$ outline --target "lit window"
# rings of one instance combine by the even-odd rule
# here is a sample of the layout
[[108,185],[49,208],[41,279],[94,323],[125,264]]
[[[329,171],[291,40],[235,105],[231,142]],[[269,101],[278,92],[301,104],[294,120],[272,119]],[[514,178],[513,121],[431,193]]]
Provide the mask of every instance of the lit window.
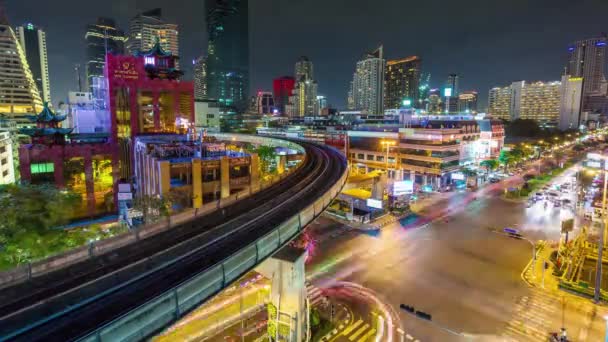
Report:
[[35,164],[31,164],[30,166],[32,175],[33,174],[44,173],[50,173],[54,172],[54,164],[52,163],[39,163]]
[[145,57],[145,65],[155,65],[155,58],[153,57]]

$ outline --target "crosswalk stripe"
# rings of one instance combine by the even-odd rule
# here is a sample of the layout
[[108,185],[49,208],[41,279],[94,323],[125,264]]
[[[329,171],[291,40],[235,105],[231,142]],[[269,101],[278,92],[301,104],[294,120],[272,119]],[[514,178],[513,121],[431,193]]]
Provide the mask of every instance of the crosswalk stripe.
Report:
[[361,334],[366,330],[369,328],[369,324],[366,323],[365,325],[358,330],[352,335],[349,338],[350,341],[353,341]]
[[363,323],[363,322],[360,318],[359,320],[345,329],[342,333],[342,335],[346,336],[353,330]]
[[366,333],[363,337],[358,340],[358,342],[365,342],[371,337],[375,334],[376,331],[377,330],[372,328],[371,330]]

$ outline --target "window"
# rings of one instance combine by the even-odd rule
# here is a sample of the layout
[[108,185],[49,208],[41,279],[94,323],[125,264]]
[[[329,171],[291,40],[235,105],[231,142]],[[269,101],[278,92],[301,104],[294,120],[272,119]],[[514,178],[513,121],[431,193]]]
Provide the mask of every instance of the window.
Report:
[[207,118],[210,119],[212,119],[216,116],[213,114],[207,114]]
[[2,175],[4,176],[2,177],[7,177],[9,172],[10,171],[7,170],[3,171]]
[[373,161],[374,159],[374,155],[367,155],[367,160],[369,161]]
[[365,154],[357,154],[357,159],[359,159],[363,160],[365,158],[364,155]]
[[6,146],[1,146],[0,149],[0,153],[5,153],[6,151]]
[[7,158],[3,158],[0,162],[1,165],[6,165],[8,162]]
[[384,157],[382,156],[376,156],[376,161],[381,162],[385,161],[384,160]]
[[54,165],[51,161],[51,163],[40,163],[32,164],[30,165],[31,173],[33,174],[46,173],[50,173],[54,172]]

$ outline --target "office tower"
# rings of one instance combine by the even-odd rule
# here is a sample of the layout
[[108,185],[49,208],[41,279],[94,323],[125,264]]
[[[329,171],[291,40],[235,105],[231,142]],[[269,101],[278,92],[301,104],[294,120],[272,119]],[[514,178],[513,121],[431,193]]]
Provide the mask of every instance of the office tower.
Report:
[[577,41],[568,47],[569,55],[569,61],[567,67],[567,74],[573,77],[583,77],[583,94],[588,95],[592,93],[597,93],[601,92],[602,81],[604,80],[604,69],[606,62],[606,56],[605,52],[608,39],[605,35],[601,37]]
[[354,90],[354,80],[356,76],[355,77],[356,74],[353,75],[353,80],[351,80],[349,85],[347,97],[347,109],[350,110],[355,110]]
[[463,113],[477,113],[477,105],[478,95],[477,91],[464,91],[458,95],[458,112]]
[[430,113],[435,114],[440,113],[443,111],[442,106],[441,93],[439,88],[431,88],[433,89],[429,89],[428,101],[427,110]]
[[489,95],[488,114],[494,118],[508,120],[510,119],[509,111],[510,113],[511,93],[511,86],[505,87],[495,87],[489,90]]
[[322,95],[318,95],[317,98],[315,112],[316,115],[320,115],[324,109],[328,108],[327,98],[326,97]]
[[30,122],[24,116],[28,114],[37,113],[42,110],[42,100],[31,71],[30,70],[25,53],[17,39],[16,34],[10,26],[3,7],[0,2],[0,47],[0,73],[3,75],[0,84],[0,113],[5,114],[11,118],[17,119],[19,123],[25,123]]
[[[162,18],[162,11],[159,7],[154,9],[140,13],[131,19],[129,37],[127,41],[127,49],[130,54],[136,54],[141,51],[146,51],[152,48],[158,40],[162,48],[173,55],[179,57],[179,36],[178,25],[164,22]],[[179,68],[179,60],[176,67]]]
[[286,107],[289,103],[289,99],[293,94],[295,86],[295,79],[290,76],[282,76],[284,77],[277,78],[273,80],[273,87],[274,103],[277,110],[283,115],[287,114]]
[[561,96],[561,82],[557,81],[549,82],[535,82],[517,81],[506,87],[496,87],[491,89],[489,95],[489,114],[495,118],[499,118],[508,120],[525,119],[529,119],[534,120],[540,123],[556,123],[559,121]]
[[208,98],[218,101],[224,112],[230,113],[234,112],[243,113],[247,108],[247,101],[249,93],[249,61],[248,0],[206,0],[206,14],[208,34],[207,85]]
[[559,116],[559,129],[563,131],[571,129],[577,129],[580,124],[580,117],[582,106],[583,94],[582,96],[584,82],[582,77],[572,77],[569,75],[563,75],[561,82],[561,94]]
[[384,105],[388,108],[399,108],[403,106],[405,101],[411,105],[417,105],[419,98],[421,59],[417,56],[411,56],[406,58],[395,60],[389,60],[386,62],[385,85],[385,98]]
[[364,111],[370,114],[374,114],[378,115],[383,114],[384,107],[383,103],[384,97],[384,85],[385,61],[383,58],[383,47],[381,46],[372,52],[366,54],[362,60],[357,63],[353,79],[352,93],[354,105],[354,109]]
[[294,98],[295,111],[294,115],[299,117],[308,116],[319,114],[315,112],[318,87],[317,83],[313,78],[313,64],[307,57],[303,56],[295,63],[295,76],[296,82],[294,92],[295,100]]
[[258,91],[255,97],[254,109],[257,114],[269,114],[273,113],[274,107],[274,100],[272,92],[268,91]]
[[309,59],[308,57],[304,56],[303,56],[296,62],[295,67],[295,77],[296,81],[298,81],[302,79],[310,79],[310,80],[314,79],[313,74],[313,64]]
[[455,74],[450,74],[446,83],[446,88],[450,88],[452,89],[452,93],[451,97],[453,97],[457,98],[459,94],[459,75]]
[[92,86],[92,77],[103,77],[104,73],[105,59],[106,53],[120,54],[124,54],[124,45],[126,41],[126,35],[116,25],[113,19],[100,17],[95,24],[88,25],[85,37],[87,44],[87,59],[86,68],[87,90]]
[[207,61],[206,57],[202,56],[193,61],[194,67],[194,90],[195,100],[202,100],[207,98],[207,84],[205,81],[207,77]]
[[35,82],[43,101],[51,103],[50,84],[49,77],[47,53],[46,38],[45,32],[31,23],[24,24],[26,25],[17,27],[16,34],[20,44],[24,52]]

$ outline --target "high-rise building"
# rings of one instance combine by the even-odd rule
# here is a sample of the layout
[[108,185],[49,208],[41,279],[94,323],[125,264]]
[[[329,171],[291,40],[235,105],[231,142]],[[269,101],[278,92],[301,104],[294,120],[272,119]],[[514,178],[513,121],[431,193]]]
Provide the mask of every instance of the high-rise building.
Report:
[[347,97],[347,109],[353,111],[351,110],[355,110],[354,90],[354,80],[356,76],[356,74],[353,75],[353,80],[351,80],[349,85]]
[[608,39],[605,35],[601,37],[577,41],[568,47],[569,55],[569,61],[567,67],[567,74],[573,77],[583,77],[583,91],[584,95],[588,95],[592,93],[599,93],[601,90],[602,82],[605,77],[604,70],[606,62],[606,47]]
[[427,111],[430,113],[435,114],[443,112],[442,106],[441,93],[439,88],[433,88],[429,90],[428,100]]
[[458,112],[465,113],[473,113],[477,112],[477,105],[478,95],[477,91],[464,91],[458,95]]
[[295,76],[296,82],[293,96],[294,98],[295,111],[294,115],[300,117],[317,115],[316,108],[317,108],[316,104],[318,87],[317,83],[313,78],[313,64],[307,57],[303,56],[295,63]]
[[406,58],[395,60],[389,60],[386,62],[385,85],[385,96],[384,105],[388,108],[399,108],[403,106],[404,101],[409,101],[410,104],[414,105],[418,103],[419,97],[421,59],[417,56],[411,56]]
[[313,64],[309,59],[308,57],[304,56],[303,56],[296,62],[295,67],[295,75],[296,81],[300,81],[302,79],[307,79],[312,80],[314,79],[313,74]]
[[0,112],[23,123],[30,122],[23,115],[36,113],[42,109],[42,100],[26,58],[26,54],[18,41],[15,33],[9,24],[4,9],[0,2],[0,73],[2,76],[2,82],[0,82]]
[[326,97],[322,95],[318,95],[317,98],[315,111],[316,115],[319,115],[324,111],[322,110],[328,108],[327,98]]
[[[177,24],[166,23],[162,17],[162,11],[159,7],[154,9],[140,13],[131,19],[129,37],[127,41],[127,48],[130,54],[135,54],[142,51],[146,51],[152,48],[158,39],[163,50],[170,52],[174,56],[179,56],[179,32]],[[179,68],[179,61],[176,66]]]
[[45,101],[51,103],[51,99],[49,75],[48,64],[46,40],[46,33],[40,28],[35,26],[31,23],[27,23],[22,26],[17,27],[16,34],[24,52],[33,77],[39,92],[44,102]]
[[224,112],[244,112],[247,108],[249,92],[249,61],[248,0],[205,0],[208,37],[207,82],[207,98],[218,101]]
[[549,82],[536,82],[516,81],[507,87],[499,88],[501,87],[491,88],[489,96],[489,114],[495,118],[499,118],[508,120],[525,119],[529,119],[534,120],[540,123],[549,123],[554,124],[559,121],[560,113],[561,89],[561,82],[557,81]]
[[451,97],[455,97],[457,98],[459,94],[459,75],[457,74],[449,74],[448,77],[446,84],[446,88],[448,88],[452,89],[452,93]]
[[113,19],[100,17],[95,24],[88,25],[85,37],[87,44],[87,62],[86,67],[87,89],[91,87],[93,77],[104,77],[105,57],[107,53],[120,54],[124,54],[124,45],[127,39],[124,33],[116,25]]
[[202,56],[193,61],[194,67],[194,90],[195,100],[202,100],[207,98],[207,84],[205,81],[207,77],[207,58],[204,56]]
[[559,121],[559,129],[563,131],[570,129],[577,129],[580,124],[580,117],[582,106],[583,95],[582,94],[584,81],[582,77],[572,77],[568,75],[563,75],[561,82],[561,95]]
[[383,47],[381,46],[372,52],[366,54],[362,60],[357,63],[353,79],[352,95],[354,104],[354,109],[364,111],[370,114],[383,114],[384,110],[384,87],[385,61],[383,57]]
[[287,114],[286,107],[289,103],[289,99],[293,94],[295,86],[295,79],[290,76],[282,76],[284,77],[277,78],[273,80],[273,87],[274,103],[277,110],[283,115]]
[[273,113],[274,107],[274,101],[272,92],[266,91],[258,91],[255,100],[255,108],[253,108],[257,114],[269,114]]

